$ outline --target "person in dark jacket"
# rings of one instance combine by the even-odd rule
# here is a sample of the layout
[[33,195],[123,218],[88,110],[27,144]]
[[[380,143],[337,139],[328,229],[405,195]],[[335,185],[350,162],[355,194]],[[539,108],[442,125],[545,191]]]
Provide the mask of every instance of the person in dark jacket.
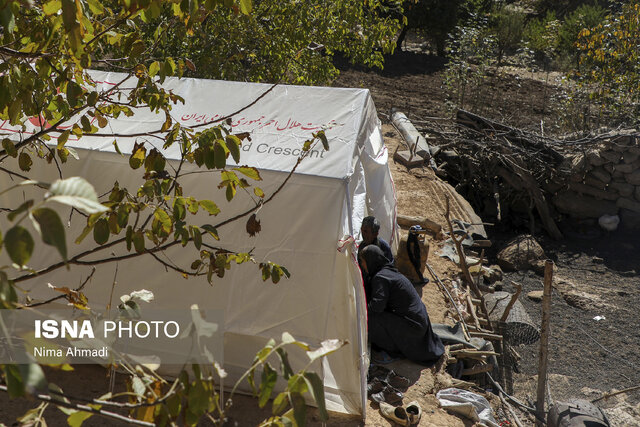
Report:
[[369,245],[360,252],[362,266],[371,278],[370,285],[371,294],[368,303],[368,331],[369,339],[373,346],[383,350],[392,355],[400,354],[410,360],[418,363],[430,365],[437,361],[444,352],[444,347],[438,336],[433,332],[425,306],[412,283],[394,267],[390,263],[383,253],[381,249],[374,245]]
[[382,251],[384,255],[392,265],[394,262],[394,258],[389,244],[383,239],[378,236],[380,225],[379,221],[374,216],[368,216],[363,219],[361,226],[361,231],[362,241],[359,247],[359,252],[367,246],[373,244],[379,247]]
[[370,284],[371,276],[365,272],[360,263],[360,252],[366,247],[370,245],[374,245],[380,248],[385,256],[393,266],[394,258],[390,246],[384,239],[378,237],[380,226],[379,220],[372,216],[368,216],[363,219],[361,226],[361,231],[362,241],[358,249],[358,260],[362,274],[365,291],[366,301],[369,302],[370,298]]

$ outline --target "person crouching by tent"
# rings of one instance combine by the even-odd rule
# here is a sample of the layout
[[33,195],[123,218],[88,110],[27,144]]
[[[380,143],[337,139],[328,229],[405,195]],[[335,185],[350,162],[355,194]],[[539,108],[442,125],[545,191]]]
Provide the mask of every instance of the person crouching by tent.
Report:
[[370,245],[359,251],[361,265],[371,278],[371,296],[368,305],[368,335],[373,349],[381,350],[387,354],[381,353],[383,359],[401,355],[414,362],[429,365],[437,361],[444,352],[444,347],[440,339],[432,330],[426,308],[412,283],[393,266],[385,256],[380,248],[374,245]]
[[[358,249],[358,260],[360,264],[360,256],[362,250],[369,245],[374,245],[380,248],[384,255],[393,266],[394,258],[390,246],[386,241],[378,236],[380,225],[379,221],[374,216],[368,216],[363,219],[361,226],[361,231],[362,241]],[[362,265],[359,266],[362,272],[367,304],[370,300],[370,282],[371,276],[366,273],[362,267]]]

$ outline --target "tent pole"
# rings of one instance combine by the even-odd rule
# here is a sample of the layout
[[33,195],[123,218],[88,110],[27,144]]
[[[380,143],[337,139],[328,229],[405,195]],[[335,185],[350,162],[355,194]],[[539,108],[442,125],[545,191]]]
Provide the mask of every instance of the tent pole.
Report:
[[[362,302],[361,293],[354,287],[356,307],[357,323],[358,350],[359,358],[361,396],[362,418],[363,423],[366,423],[366,406],[367,400],[366,393],[367,381],[365,369],[365,362],[364,345],[362,337],[362,333],[363,327],[361,319],[362,318],[361,307]],[[352,218],[352,214],[351,195],[349,189],[349,179],[348,177],[344,180],[345,186],[345,191],[348,213],[348,222],[350,235],[353,236],[354,234]]]

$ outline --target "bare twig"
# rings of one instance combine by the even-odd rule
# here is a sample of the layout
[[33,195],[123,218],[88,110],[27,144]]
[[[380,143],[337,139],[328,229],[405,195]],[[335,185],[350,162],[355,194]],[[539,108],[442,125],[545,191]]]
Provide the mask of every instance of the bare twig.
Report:
[[[31,308],[40,306],[45,305],[57,300],[62,299],[67,297],[65,293],[41,302],[25,305],[17,308]],[[81,291],[90,280],[93,276],[96,270],[94,266],[90,274],[78,288],[74,289],[75,293]]]

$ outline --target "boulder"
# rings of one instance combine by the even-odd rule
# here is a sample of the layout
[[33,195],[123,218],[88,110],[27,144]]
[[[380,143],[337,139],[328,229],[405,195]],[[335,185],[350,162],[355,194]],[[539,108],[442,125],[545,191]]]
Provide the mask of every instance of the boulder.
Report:
[[640,157],[640,153],[636,153],[628,151],[623,152],[623,159],[624,163],[629,164],[635,162]]
[[599,180],[605,183],[609,183],[612,179],[612,177],[610,173],[606,171],[603,167],[597,167],[590,171],[587,175]]
[[633,200],[625,198],[619,198],[616,203],[619,208],[622,208],[630,210],[634,212],[640,213],[640,202]]
[[640,185],[640,170],[636,170],[631,173],[625,175],[625,178],[626,182],[632,185]]
[[594,166],[599,166],[604,165],[605,161],[600,155],[598,151],[594,149],[590,149],[592,150],[587,151],[586,156],[589,163]]
[[615,166],[615,170],[628,174],[634,172],[637,168],[633,165],[635,164],[631,164],[623,163],[625,164],[620,164]]
[[619,197],[615,192],[611,191],[602,190],[585,184],[577,183],[571,183],[568,188],[577,192],[581,194],[584,194],[595,197],[596,199],[605,200],[615,200]]
[[623,181],[614,181],[609,184],[609,188],[615,191],[619,194],[624,197],[628,197],[632,195],[634,192],[634,186]]
[[483,274],[486,279],[491,283],[500,282],[503,278],[503,272],[499,265],[492,265],[488,267],[483,267]]
[[614,170],[614,171],[612,174],[612,178],[617,180],[618,179],[625,179],[625,173],[622,172],[618,170]]
[[498,264],[502,269],[509,271],[513,271],[533,269],[539,273],[541,265],[544,271],[544,261],[546,258],[544,251],[532,235],[523,235],[515,238],[508,242],[502,250],[497,254]]
[[634,196],[636,200],[640,201],[640,186],[636,186],[634,190]]
[[527,294],[527,297],[533,301],[536,302],[541,302],[542,300],[544,291],[543,290],[540,290],[536,291],[532,291]]
[[623,155],[619,152],[611,150],[608,150],[600,152],[600,156],[609,162],[614,163],[618,163],[620,160],[622,156]]
[[583,182],[587,185],[601,190],[605,190],[607,188],[607,184],[603,182],[588,175],[584,178]]
[[591,196],[577,194],[571,191],[562,191],[553,197],[552,201],[558,211],[569,215],[576,218],[598,218],[604,214],[617,214],[618,208],[615,202],[606,200],[598,200]]
[[620,219],[620,229],[627,231],[635,231],[640,230],[640,213],[635,212],[627,209],[622,208],[619,213]]

